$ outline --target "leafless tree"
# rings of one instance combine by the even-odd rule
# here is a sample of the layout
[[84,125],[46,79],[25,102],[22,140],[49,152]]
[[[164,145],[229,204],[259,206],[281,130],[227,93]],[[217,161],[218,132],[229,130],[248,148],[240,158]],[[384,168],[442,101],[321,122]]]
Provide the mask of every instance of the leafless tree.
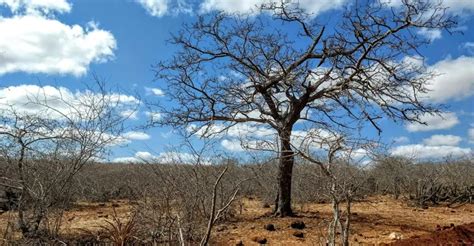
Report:
[[201,246],[205,246],[209,244],[210,237],[211,235],[212,229],[215,224],[222,215],[230,206],[235,200],[239,190],[238,186],[234,191],[233,193],[228,199],[228,200],[222,207],[218,208],[216,203],[217,201],[217,190],[218,186],[221,181],[222,177],[227,173],[228,167],[225,167],[219,175],[214,184],[213,189],[212,196],[211,209],[209,218],[206,232],[202,239],[200,243]]
[[[24,237],[29,238],[39,236],[41,224],[48,214],[50,209],[61,209],[69,201],[72,178],[81,170],[83,166],[103,158],[110,146],[121,140],[121,134],[124,128],[123,124],[127,117],[121,113],[122,100],[119,94],[107,92],[101,83],[97,83],[98,87],[97,91],[88,91],[80,95],[63,94],[51,96],[46,91],[41,90],[28,96],[28,102],[5,102],[9,105],[0,105],[1,110],[0,123],[0,150],[2,158],[13,170],[12,176],[0,176],[0,186],[14,187],[19,194],[17,207],[19,227]],[[34,112],[28,109],[35,109]]]
[[332,204],[333,213],[333,217],[328,227],[328,245],[336,245],[337,239],[336,235],[338,230],[340,231],[340,245],[349,245],[349,238],[351,222],[351,209],[352,203],[357,196],[360,189],[368,178],[363,171],[364,165],[363,160],[371,157],[367,149],[376,147],[376,142],[361,139],[353,139],[341,132],[330,132],[319,138],[309,137],[297,146],[293,146],[294,151],[301,156],[305,160],[316,165],[320,171],[321,177],[314,177],[316,178],[326,180],[324,184],[327,191],[326,193]]
[[210,129],[214,124],[221,123],[227,127],[244,123],[258,124],[274,129],[278,136],[279,146],[278,202],[277,215],[288,216],[293,214],[291,206],[291,184],[295,153],[292,147],[292,132],[299,122],[306,122],[314,128],[336,126],[350,129],[354,121],[366,121],[380,133],[379,119],[386,117],[396,120],[419,121],[422,114],[437,112],[436,107],[424,103],[419,99],[426,90],[426,82],[434,75],[424,69],[418,48],[428,42],[416,32],[421,28],[434,29],[449,29],[455,26],[455,21],[445,13],[445,9],[438,1],[404,0],[400,8],[391,8],[381,1],[358,1],[348,7],[336,25],[326,25],[327,20],[319,20],[306,13],[292,1],[283,1],[259,6],[262,14],[254,16],[232,15],[220,12],[199,16],[195,23],[184,26],[180,32],[173,36],[171,42],[179,48],[174,57],[156,65],[156,78],[167,82],[169,94],[176,104],[160,108],[164,115],[157,124],[188,127],[193,124],[199,129]]

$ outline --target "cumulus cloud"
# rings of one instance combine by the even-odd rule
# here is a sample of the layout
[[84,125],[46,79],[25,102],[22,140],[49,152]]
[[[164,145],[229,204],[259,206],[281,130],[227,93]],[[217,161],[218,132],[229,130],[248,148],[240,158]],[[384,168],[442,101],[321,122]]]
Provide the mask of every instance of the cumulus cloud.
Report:
[[410,158],[425,159],[437,159],[449,157],[455,157],[453,158],[463,157],[472,154],[472,150],[469,148],[463,148],[455,146],[451,146],[447,145],[443,146],[431,146],[420,144],[413,144],[411,145],[406,145],[398,146],[392,149],[391,150],[391,154],[395,156],[401,156]]
[[470,54],[474,55],[474,42],[468,42],[464,43],[461,47],[464,49]]
[[442,38],[442,34],[441,30],[437,29],[434,29],[422,28],[418,30],[418,34],[425,37],[426,38],[431,41],[431,42]]
[[225,136],[230,137],[255,137],[262,138],[274,136],[277,132],[272,129],[264,126],[260,124],[244,123],[240,123],[230,127],[226,127],[225,125],[221,124],[215,124],[205,127],[200,128],[195,125],[190,125],[187,129],[187,131],[192,133],[197,136],[202,137],[221,137]]
[[429,92],[425,95],[427,100],[439,103],[445,102],[452,99],[457,100],[472,96],[474,93],[474,68],[474,57],[461,56],[461,57],[454,59],[449,58],[438,62],[435,64],[429,67],[429,69],[435,72],[438,76],[431,80],[427,86]]
[[166,14],[168,10],[168,7],[167,0],[137,0],[137,1],[150,15],[158,17],[162,16]]
[[121,116],[129,119],[136,120],[138,119],[138,111],[134,109],[128,109],[126,110],[125,110],[121,112]]
[[235,0],[230,0],[226,1],[220,0],[206,0],[202,2],[200,7],[202,12],[208,12],[216,10],[225,12],[230,13],[235,13],[248,14],[256,11],[258,6],[269,1],[264,0],[243,0],[239,1]]
[[154,112],[148,111],[146,112],[145,113],[145,114],[149,119],[151,122],[155,122],[160,120],[162,118],[162,114],[158,112]]
[[370,157],[370,154],[368,150],[362,148],[358,148],[352,150],[350,149],[341,153],[341,157],[347,158],[349,160],[353,163],[363,165],[367,165],[371,163],[372,161]]
[[134,131],[130,131],[123,134],[123,135],[126,139],[133,140],[147,140],[151,138],[151,136],[143,132]]
[[292,143],[296,148],[303,149],[315,150],[327,147],[329,143],[333,142],[336,139],[337,135],[326,130],[322,129],[313,128],[306,130],[293,130],[291,139]]
[[450,135],[432,135],[432,136],[423,140],[423,142],[425,145],[432,146],[457,146],[462,140],[462,138],[458,136]]
[[71,74],[77,76],[83,75],[87,72],[88,66],[92,63],[101,63],[109,60],[113,57],[116,46],[116,41],[113,35],[109,32],[98,28],[96,24],[91,23],[85,28],[78,25],[74,25],[70,26],[53,19],[38,15],[21,15],[8,18],[0,17],[0,32],[3,36],[0,40],[0,75],[8,73],[19,72],[35,73],[58,74]]
[[39,11],[46,14],[50,13],[51,11],[55,11],[61,13],[70,12],[71,8],[71,4],[64,0],[0,0],[0,5],[6,6],[14,13],[25,12],[31,14],[37,14]]
[[[278,140],[276,131],[272,129],[257,125],[247,124],[238,124],[227,129],[221,125],[214,125],[206,129],[194,130],[196,135],[202,137],[224,138],[221,142],[221,146],[228,151],[239,152],[249,150],[278,151]],[[327,147],[328,143],[334,140],[335,135],[325,130],[313,128],[314,129],[300,130],[293,130],[291,138],[291,142],[295,148],[302,149],[316,150]],[[191,127],[188,131],[194,131]]]
[[[204,0],[199,7],[202,12],[218,11],[222,11],[227,13],[250,14],[257,13],[257,7],[261,5],[269,2],[269,0]],[[333,9],[337,9],[342,7],[349,1],[345,0],[321,0],[317,1],[309,0],[293,0],[289,2],[297,4],[304,10],[308,13],[313,15],[317,15],[325,11]]]
[[239,152],[244,151],[246,150],[242,147],[242,144],[240,140],[236,139],[232,140],[225,139],[221,141],[221,146],[225,149],[229,151],[235,152]]
[[[443,5],[448,8],[447,11],[455,14],[470,13],[474,11],[474,1],[468,0],[443,0]],[[398,7],[402,6],[402,0],[383,0],[391,7]],[[437,2],[439,1],[435,1],[433,2]]]
[[454,112],[445,112],[438,115],[426,114],[421,116],[420,119],[421,121],[426,123],[426,125],[414,122],[413,123],[409,123],[405,126],[407,130],[411,132],[426,131],[436,130],[449,129],[459,123],[459,119]]
[[166,94],[159,88],[153,88],[145,87],[146,92],[152,94],[156,96],[163,96]]
[[399,136],[401,137],[397,137],[393,138],[393,142],[396,144],[402,144],[409,143],[410,141],[410,139],[408,137],[404,136]]
[[112,93],[104,95],[95,93],[90,91],[78,91],[74,92],[64,87],[44,86],[24,84],[23,85],[11,86],[0,89],[0,112],[5,116],[9,112],[14,111],[18,114],[31,115],[35,115],[47,118],[59,119],[65,116],[71,117],[88,111],[91,104],[108,103],[106,106],[112,106],[119,110],[125,111],[136,107],[140,102],[137,98],[124,94]]
[[134,157],[117,157],[112,160],[112,162],[117,163],[136,163],[137,161],[138,160]]
[[221,141],[221,146],[225,149],[232,152],[253,151],[253,150],[262,151],[277,151],[277,146],[274,141],[271,141],[263,139],[258,139],[238,138],[234,138],[230,139],[225,139]]
[[276,146],[274,143],[276,131],[261,124],[245,123],[241,123],[228,127],[223,124],[215,124],[200,128],[195,125],[190,125],[187,129],[187,131],[198,137],[209,138],[224,138],[221,142],[221,146],[228,151],[239,152],[247,150],[275,150]]
[[192,12],[192,8],[190,4],[185,0],[135,0],[152,16],[157,17],[161,17],[165,15],[170,14],[188,13]]
[[84,27],[77,25],[67,25],[56,19],[52,13],[66,13],[71,11],[72,5],[65,0],[0,0],[0,4],[10,9],[13,14],[11,17],[0,16],[0,32],[3,36],[0,40],[0,75],[17,72],[55,74],[71,74],[77,76],[85,74],[90,64],[105,62],[113,58],[116,47],[116,40],[110,32],[98,28],[98,24],[90,22]]
[[468,131],[468,135],[469,141],[470,143],[474,143],[474,128],[470,128]]
[[123,163],[131,163],[148,162],[152,161],[157,157],[152,154],[148,152],[142,151],[138,151],[140,152],[136,152],[134,156],[126,157],[119,157],[112,160],[112,162]]
[[210,160],[199,158],[193,154],[182,152],[165,152],[155,155],[149,152],[144,151],[136,152],[134,156],[126,157],[119,157],[112,160],[112,162],[127,163],[145,163],[149,162],[149,163],[172,164],[201,164],[206,165],[210,164]]

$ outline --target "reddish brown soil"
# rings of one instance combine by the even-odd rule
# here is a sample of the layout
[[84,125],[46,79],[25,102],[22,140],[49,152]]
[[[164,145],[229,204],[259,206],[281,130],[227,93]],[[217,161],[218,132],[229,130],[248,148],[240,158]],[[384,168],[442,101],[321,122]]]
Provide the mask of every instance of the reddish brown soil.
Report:
[[[408,205],[406,201],[396,200],[386,196],[370,198],[364,201],[354,203],[352,210],[353,218],[350,240],[352,245],[378,245],[396,243],[393,245],[452,245],[473,244],[474,220],[474,204],[467,204],[454,208],[449,208],[445,206],[431,207],[427,209],[416,208]],[[325,245],[326,240],[327,226],[331,216],[331,209],[329,204],[302,204],[294,206],[297,217],[293,218],[275,218],[271,216],[272,208],[264,208],[262,202],[256,199],[243,199],[242,204],[242,213],[237,205],[237,215],[230,221],[216,226],[212,238],[212,245],[236,245],[237,242],[242,241],[244,245],[259,245],[253,240],[257,237],[265,238],[268,245]],[[107,219],[111,218],[114,209],[125,218],[130,211],[132,205],[124,201],[117,201],[112,203],[80,203],[64,214],[61,235],[72,237],[97,232]],[[15,221],[15,213],[6,213],[0,214],[0,235],[3,235],[8,221]],[[290,229],[290,224],[296,220],[303,221],[307,226],[302,230]],[[389,238],[390,233],[399,233],[403,239],[398,241]],[[275,231],[267,231],[264,226],[270,223],[275,226]],[[303,238],[294,236],[294,232],[303,232]],[[13,237],[19,236],[17,231]]]
[[[72,208],[64,213],[60,233],[62,236],[75,238],[79,235],[95,234],[101,229],[100,226],[106,225],[106,220],[111,220],[115,210],[119,217],[127,218],[131,209],[131,205],[125,201],[112,201],[114,202],[99,203],[83,202],[79,202]],[[16,223],[16,213],[12,212],[6,212],[0,215],[0,245],[2,245],[2,239],[1,237],[5,235],[5,231],[7,227],[11,230],[11,226]],[[20,239],[20,231],[15,230],[8,235],[12,239]]]
[[[426,209],[421,209],[409,206],[406,202],[388,197],[374,197],[362,202],[358,202],[353,205],[353,219],[350,240],[352,245],[377,245],[394,243],[398,241],[390,238],[390,233],[399,233],[403,239],[414,237],[423,237],[437,231],[437,224],[441,227],[448,227],[452,224],[456,226],[474,222],[474,204],[468,204],[455,208],[449,208],[445,206],[433,207]],[[294,218],[276,218],[269,216],[272,208],[263,208],[262,202],[255,200],[243,200],[243,213],[239,214],[234,222],[230,222],[218,226],[218,231],[214,234],[213,245],[236,245],[240,240],[245,245],[259,245],[254,241],[255,237],[266,238],[268,245],[325,245],[326,241],[327,227],[331,214],[330,204],[308,204],[295,206],[298,217]],[[296,220],[304,221],[306,228],[302,230],[297,230],[290,228],[290,223]],[[275,231],[267,231],[264,226],[270,223],[276,227]],[[454,235],[447,240],[453,245],[459,245]],[[299,238],[292,235],[297,231],[303,232],[304,238]],[[411,244],[409,240],[408,245],[417,245],[416,243]],[[447,229],[437,233],[444,233]]]
[[424,245],[474,245],[474,223],[471,223],[463,225],[446,228],[438,227],[436,232],[431,233],[426,235],[418,236],[405,240],[401,240],[391,244],[391,245],[398,246]]

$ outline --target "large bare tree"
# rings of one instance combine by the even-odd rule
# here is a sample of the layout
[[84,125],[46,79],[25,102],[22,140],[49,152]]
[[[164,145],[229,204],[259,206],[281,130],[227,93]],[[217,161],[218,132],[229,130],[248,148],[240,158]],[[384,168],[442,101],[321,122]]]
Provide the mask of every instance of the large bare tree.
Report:
[[401,6],[393,8],[378,0],[366,0],[351,5],[340,15],[319,19],[305,12],[293,1],[283,1],[259,6],[259,12],[252,15],[234,15],[217,12],[198,17],[194,23],[186,25],[172,38],[171,43],[179,47],[172,59],[159,63],[156,68],[157,79],[167,82],[168,95],[175,103],[162,108],[164,115],[159,124],[189,127],[204,130],[211,134],[210,127],[218,123],[228,127],[238,124],[255,124],[273,128],[278,136],[279,169],[278,180],[278,203],[276,214],[280,216],[289,216],[293,214],[291,206],[291,183],[295,152],[292,146],[292,133],[300,122],[305,122],[313,128],[341,128],[349,129],[358,122],[366,122],[380,133],[379,119],[386,117],[395,120],[420,122],[420,114],[437,112],[436,108],[420,98],[426,90],[426,84],[434,75],[424,68],[419,48],[429,41],[418,34],[420,29],[450,29],[457,24],[447,13],[439,1],[403,0]]

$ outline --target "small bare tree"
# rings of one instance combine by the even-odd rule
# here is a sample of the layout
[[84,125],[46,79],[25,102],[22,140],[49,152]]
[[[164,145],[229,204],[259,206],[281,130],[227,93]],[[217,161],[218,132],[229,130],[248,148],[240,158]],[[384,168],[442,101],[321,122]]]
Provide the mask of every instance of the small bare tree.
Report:
[[258,6],[261,14],[254,16],[232,15],[220,12],[199,16],[194,24],[183,26],[181,31],[172,38],[171,43],[179,47],[174,58],[156,65],[156,76],[167,83],[169,94],[176,104],[160,108],[165,115],[157,124],[188,127],[193,124],[199,129],[207,129],[220,122],[226,128],[239,124],[256,124],[273,129],[278,136],[279,148],[278,198],[277,215],[288,216],[293,214],[291,206],[291,186],[295,152],[292,146],[292,134],[299,122],[308,122],[313,127],[343,126],[350,129],[353,119],[367,122],[380,132],[378,120],[384,117],[419,122],[421,114],[437,112],[435,108],[418,99],[426,90],[426,82],[434,76],[412,59],[421,56],[417,48],[429,42],[417,33],[420,28],[435,29],[450,29],[456,24],[439,1],[417,0],[403,0],[400,8],[390,8],[383,0],[357,1],[340,16],[340,22],[333,26],[321,24],[318,19],[306,13],[293,1],[280,1]]
[[[327,193],[332,205],[333,213],[333,217],[328,227],[328,239],[327,244],[332,246],[336,245],[337,239],[336,235],[338,230],[340,231],[340,241],[341,245],[349,245],[349,240],[351,221],[351,206],[359,190],[368,178],[362,169],[364,167],[363,160],[368,160],[369,156],[369,152],[365,150],[376,145],[376,142],[359,139],[355,140],[346,135],[341,132],[332,132],[320,135],[305,139],[302,144],[293,147],[297,153],[305,160],[318,166],[323,177],[314,177],[327,180],[326,184]],[[359,153],[353,153],[359,151]]]
[[205,246],[209,244],[210,239],[213,227],[234,201],[235,201],[237,193],[239,192],[239,187],[235,188],[232,194],[225,203],[222,207],[218,207],[217,202],[217,197],[218,195],[217,190],[222,178],[226,173],[229,167],[225,167],[219,175],[216,180],[213,187],[212,197],[211,208],[210,214],[206,231],[200,243],[201,246]]
[[107,92],[99,82],[99,90],[94,92],[90,90],[81,94],[62,93],[51,96],[44,89],[27,96],[27,102],[5,102],[5,105],[0,105],[1,112],[0,121],[0,149],[2,157],[15,171],[12,177],[0,177],[0,185],[14,187],[19,193],[17,208],[19,227],[24,237],[29,238],[38,236],[41,224],[47,216],[50,209],[61,209],[69,202],[72,177],[85,165],[98,160],[103,157],[109,147],[119,142],[124,128],[123,124],[126,119],[121,112],[123,101],[119,94]]

